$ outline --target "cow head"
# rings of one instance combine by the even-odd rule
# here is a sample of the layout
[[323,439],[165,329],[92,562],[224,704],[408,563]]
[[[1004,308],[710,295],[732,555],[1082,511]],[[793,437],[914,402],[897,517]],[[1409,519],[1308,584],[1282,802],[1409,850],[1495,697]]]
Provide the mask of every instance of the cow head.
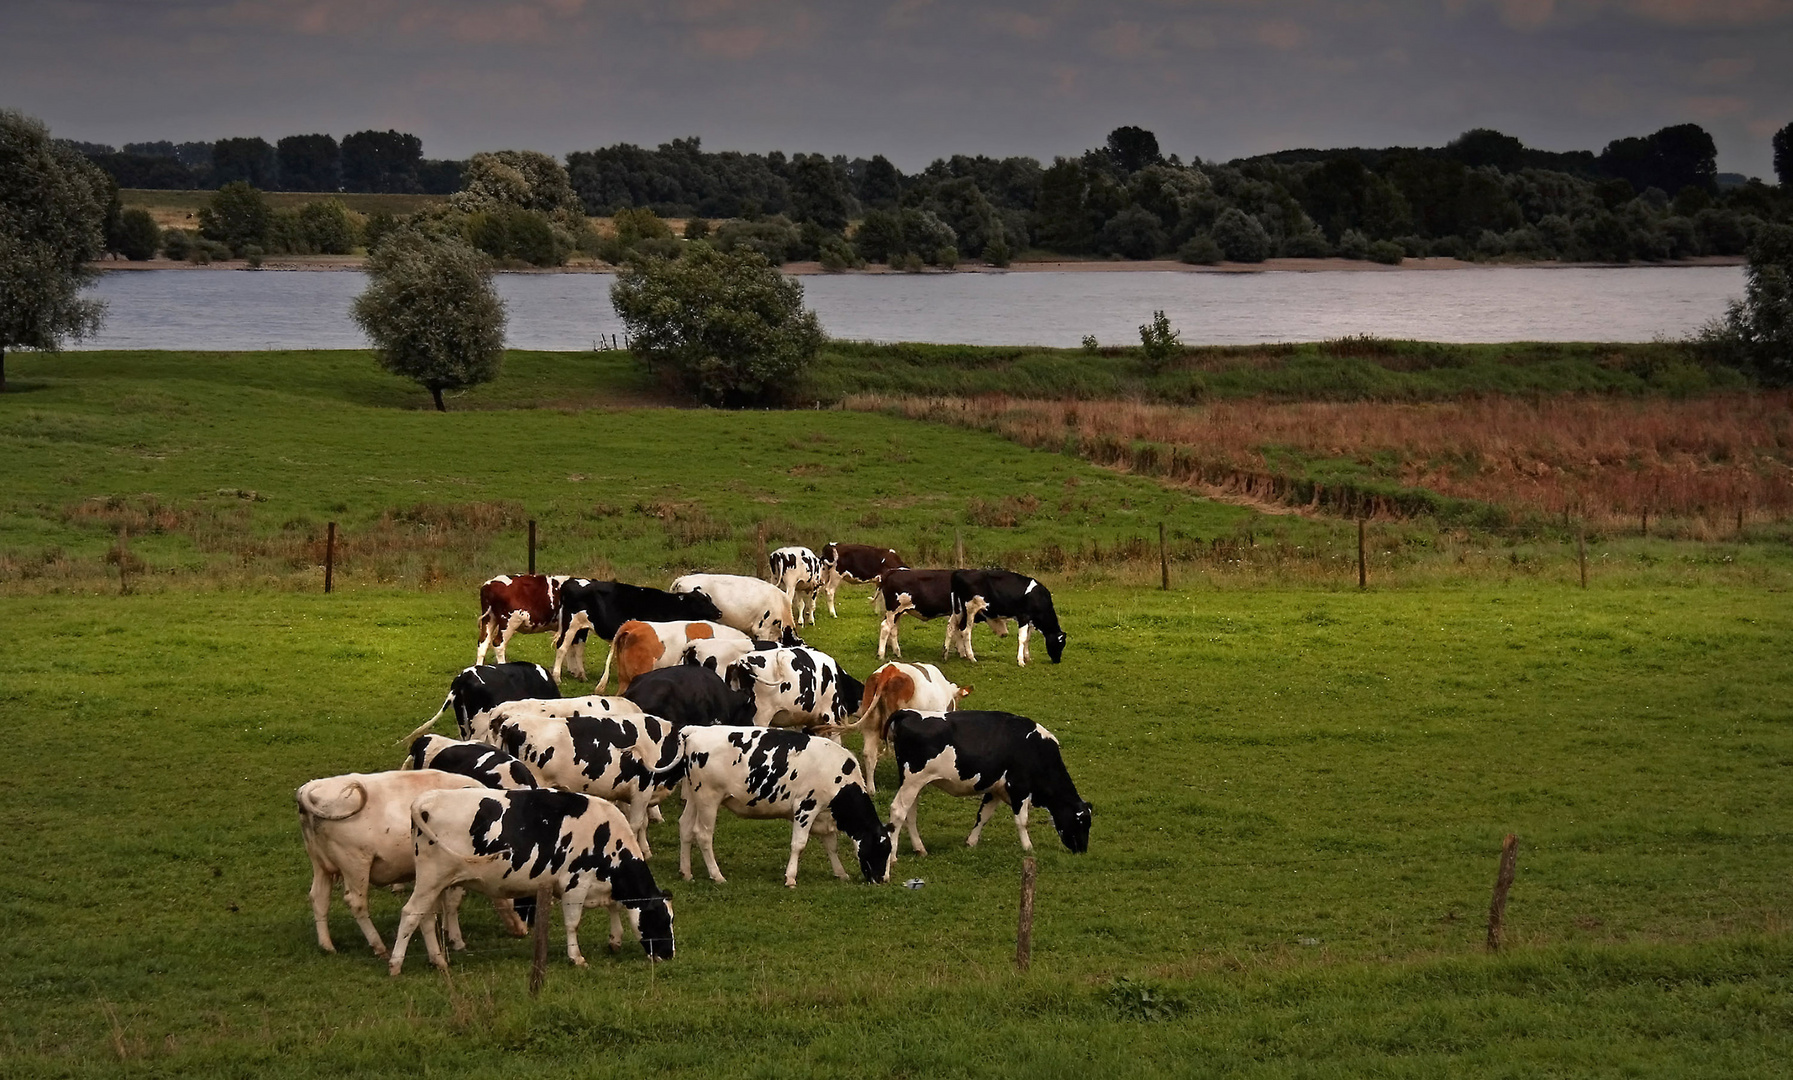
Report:
[[1045,634],[1048,654],[1053,663],[1060,663],[1068,637],[1062,630],[1055,630]]
[[1090,831],[1093,819],[1093,805],[1078,799],[1060,812],[1052,812],[1053,824],[1066,848],[1073,853],[1083,853],[1087,851]]
[[873,884],[885,883],[890,877],[894,867],[896,846],[893,833],[887,827],[875,830],[863,839],[855,840],[856,852],[865,880]]
[[673,913],[669,895],[662,894],[634,901],[624,901],[639,939],[649,959],[656,962],[671,959],[674,954]]
[[802,647],[806,644],[793,628],[786,626],[777,640],[779,646],[790,648]]

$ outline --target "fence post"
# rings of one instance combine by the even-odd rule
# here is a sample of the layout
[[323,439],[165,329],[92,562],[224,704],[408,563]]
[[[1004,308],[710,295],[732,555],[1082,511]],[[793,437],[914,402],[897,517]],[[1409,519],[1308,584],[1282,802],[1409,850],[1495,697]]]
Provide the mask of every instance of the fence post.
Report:
[[1367,588],[1366,543],[1365,534],[1365,519],[1360,516],[1357,520],[1357,546],[1359,587],[1362,589]]
[[1585,520],[1578,525],[1577,539],[1579,571],[1581,588],[1586,589],[1588,581],[1586,549],[1585,542]]
[[954,568],[965,568],[964,546],[961,531],[955,528],[954,549]]
[[1741,539],[1744,532],[1744,523],[1745,511],[1741,504],[1736,511],[1736,530],[1737,536]]
[[327,534],[324,573],[324,593],[329,594],[333,588],[333,571],[334,551],[337,527],[336,522],[332,521],[327,524]]
[[1162,521],[1159,528],[1160,538],[1161,580],[1161,590],[1168,591],[1170,587],[1166,542],[1166,526]]
[[1031,959],[1031,935],[1034,907],[1034,896],[1037,867],[1035,856],[1029,855],[1023,859],[1015,961],[1017,968],[1023,972],[1029,970]]
[[549,949],[548,925],[553,908],[553,892],[551,887],[544,886],[537,893],[533,932],[533,958],[529,983],[529,993],[533,997],[538,995],[544,983]]
[[1504,839],[1500,861],[1489,914],[1487,936],[1487,949],[1492,952],[1501,949],[1504,929],[1504,914],[1508,893],[1515,876],[1518,837],[1514,834],[1507,834]]
[[527,566],[527,572],[533,575],[536,571],[537,524],[535,519],[529,519],[527,525],[528,543]]
[[1640,532],[1642,537],[1648,538],[1648,510],[1646,509],[1641,512],[1640,525]]

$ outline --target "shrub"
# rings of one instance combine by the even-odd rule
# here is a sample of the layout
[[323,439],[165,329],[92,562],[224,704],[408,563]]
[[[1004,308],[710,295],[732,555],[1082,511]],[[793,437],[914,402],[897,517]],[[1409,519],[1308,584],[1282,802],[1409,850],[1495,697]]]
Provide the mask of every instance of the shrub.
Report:
[[325,199],[307,203],[298,210],[298,224],[301,236],[311,251],[322,254],[347,254],[355,247],[356,233],[354,224],[345,205],[338,199]]
[[162,233],[162,246],[165,256],[169,259],[177,261],[186,260],[193,245],[193,237],[191,233],[178,228],[169,228]]
[[835,234],[830,234],[824,238],[819,246],[819,260],[824,270],[836,272],[863,267],[864,262],[845,238]]
[[1333,248],[1319,231],[1305,230],[1292,234],[1284,239],[1279,247],[1279,255],[1286,258],[1325,258],[1333,255]]
[[1197,265],[1211,265],[1222,261],[1226,255],[1208,232],[1196,232],[1179,248],[1177,253],[1179,260],[1185,263]]
[[683,233],[685,239],[693,241],[706,239],[711,234],[711,224],[707,219],[700,217],[693,217],[686,221]]
[[1370,244],[1367,250],[1367,258],[1371,261],[1381,264],[1392,265],[1400,265],[1404,258],[1404,250],[1401,244],[1388,240],[1379,240]]
[[1271,239],[1261,223],[1254,217],[1235,207],[1229,207],[1216,219],[1211,235],[1230,261],[1258,264],[1268,258],[1272,249]]
[[613,216],[612,221],[616,237],[626,246],[633,247],[639,240],[655,238],[672,238],[671,228],[650,209],[643,207],[621,209]]
[[935,251],[934,262],[943,268],[950,270],[956,268],[959,256],[956,247],[946,246]]
[[273,214],[262,192],[245,181],[235,181],[222,186],[198,213],[200,236],[226,245],[233,254],[239,254],[250,244],[266,246]]
[[1011,253],[1004,233],[998,233],[985,247],[983,255],[987,264],[993,267],[1002,268],[1008,267],[1011,262]]
[[260,268],[263,264],[265,253],[261,246],[250,244],[244,250],[243,255],[249,266],[253,268]]
[[781,265],[791,257],[793,249],[802,246],[798,228],[781,214],[752,221],[728,221],[717,229],[713,242],[718,251],[730,254],[743,249],[757,254],[774,266]]
[[1139,326],[1141,350],[1149,368],[1154,371],[1159,370],[1182,349],[1178,331],[1172,328],[1164,310],[1154,311],[1152,322]]
[[888,262],[893,255],[901,254],[906,251],[902,234],[902,224],[899,215],[888,210],[874,209],[867,212],[854,234],[852,243],[861,257],[871,262]]
[[824,339],[815,314],[803,308],[803,285],[779,273],[770,260],[743,243],[728,251],[693,244],[681,260],[643,259],[629,265],[612,287],[612,302],[629,331],[632,349],[646,366],[707,402],[728,406],[776,403],[791,396],[802,373],[814,359]]
[[133,261],[144,261],[154,257],[161,237],[160,231],[148,211],[140,207],[132,207],[124,210],[120,216],[115,239],[114,248],[127,259]]
[[1121,210],[1105,223],[1098,234],[1097,249],[1104,254],[1117,254],[1129,259],[1138,260],[1150,259],[1165,249],[1168,243],[1160,217],[1138,206]]
[[376,247],[383,238],[398,227],[398,221],[393,215],[385,211],[377,211],[368,217],[363,230],[363,245],[370,251]]
[[430,391],[437,410],[446,411],[442,392],[477,385],[498,377],[503,362],[505,307],[492,286],[490,265],[484,255],[457,236],[430,237],[415,229],[402,229],[386,237],[368,258],[369,286],[353,303],[351,315],[372,342],[381,365],[391,372],[411,378]]
[[1337,246],[1337,252],[1341,257],[1352,260],[1363,260],[1367,258],[1369,243],[1367,237],[1360,231],[1356,229],[1346,229],[1341,233]]
[[1753,371],[1762,381],[1774,385],[1793,385],[1793,226],[1775,224],[1761,228],[1750,248],[1745,297],[1732,303],[1724,317],[1706,326],[1701,335],[1704,344],[1726,361]]

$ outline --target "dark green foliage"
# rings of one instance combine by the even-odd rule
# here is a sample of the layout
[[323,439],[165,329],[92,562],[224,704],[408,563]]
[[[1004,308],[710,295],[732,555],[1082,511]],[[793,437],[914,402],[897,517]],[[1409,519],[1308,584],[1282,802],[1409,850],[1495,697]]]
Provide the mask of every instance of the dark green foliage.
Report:
[[1370,261],[1387,265],[1398,265],[1403,261],[1405,253],[1401,244],[1388,240],[1378,240],[1371,243],[1367,248],[1366,256]]
[[120,187],[167,190],[194,190],[205,186],[210,173],[209,144],[205,144],[207,149],[204,163],[197,167],[187,165],[170,155],[122,153],[95,156],[91,158],[94,164],[110,175]]
[[955,246],[965,255],[975,258],[982,254],[990,237],[1002,231],[1003,226],[996,209],[971,177],[960,177],[934,185],[922,206],[953,231]]
[[700,217],[693,217],[686,220],[683,232],[684,238],[688,240],[703,240],[708,238],[711,232],[711,224],[707,219]]
[[144,261],[154,257],[161,243],[161,233],[148,211],[138,206],[122,210],[117,231],[110,244],[113,250],[133,261]]
[[816,315],[804,308],[802,284],[781,274],[772,263],[753,249],[723,251],[700,243],[679,260],[648,259],[637,261],[621,272],[612,288],[612,302],[629,331],[633,352],[652,372],[708,403],[733,407],[781,402],[793,396],[824,340]]
[[1225,254],[1209,233],[1204,231],[1193,235],[1179,247],[1177,254],[1180,261],[1191,264],[1202,265],[1210,265],[1220,262],[1225,258]]
[[1149,259],[1163,252],[1168,246],[1168,239],[1158,216],[1144,209],[1133,207],[1121,211],[1109,219],[1103,226],[1097,239],[1097,248],[1099,252],[1118,254],[1126,258],[1138,260]]
[[492,286],[490,267],[484,255],[456,237],[432,238],[410,229],[400,229],[385,237],[367,259],[368,287],[353,303],[351,315],[368,336],[384,369],[414,380],[430,391],[437,410],[446,411],[442,392],[470,387],[495,379],[502,369],[505,308]]
[[200,236],[225,245],[239,257],[250,244],[266,247],[274,214],[261,191],[245,181],[238,180],[224,185],[198,213]]
[[1047,249],[1068,254],[1088,253],[1094,249],[1097,229],[1102,221],[1092,211],[1089,201],[1089,181],[1082,163],[1074,159],[1059,158],[1043,172],[1032,227],[1036,242]]
[[1326,258],[1334,254],[1334,249],[1327,241],[1325,236],[1317,231],[1302,231],[1285,237],[1279,245],[1276,253],[1282,258]]
[[1272,249],[1271,238],[1256,218],[1232,206],[1223,212],[1216,220],[1211,232],[1214,241],[1231,261],[1247,263],[1260,263],[1270,256]]
[[161,241],[164,254],[167,258],[177,261],[186,261],[192,249],[194,237],[191,232],[177,228],[168,228],[162,235]]
[[1744,367],[1769,385],[1793,385],[1793,226],[1775,224],[1762,227],[1750,247],[1745,296],[1731,304],[1725,316],[1707,327],[1700,336],[1703,344],[1717,359]]
[[1599,165],[1611,175],[1624,178],[1637,190],[1653,187],[1670,194],[1690,185],[1711,192],[1716,191],[1716,148],[1710,134],[1696,124],[1682,124],[1663,128],[1649,136],[1615,140],[1600,154]]
[[97,329],[105,307],[100,302],[83,298],[80,293],[95,277],[88,264],[104,251],[107,204],[113,190],[108,177],[75,151],[53,144],[45,125],[16,111],[0,108],[0,392],[6,389],[4,359],[7,348],[57,350],[65,339],[83,337]]
[[842,230],[859,208],[851,193],[851,184],[844,161],[837,163],[819,154],[799,154],[792,161],[789,187],[790,216],[795,222],[815,224],[826,230],[837,231]]
[[416,169],[417,190],[423,194],[444,195],[451,194],[461,189],[463,175],[468,163],[454,160],[420,159]]
[[780,265],[796,256],[803,246],[801,233],[797,226],[781,214],[752,221],[728,221],[718,228],[711,242],[718,251],[729,253],[744,250],[756,254],[774,266]]
[[855,188],[858,199],[867,208],[894,208],[901,195],[901,172],[882,154],[874,156],[855,171]]
[[321,254],[348,254],[356,244],[355,227],[343,203],[336,199],[325,199],[305,204],[298,212],[298,223],[303,242],[311,252]]
[[329,134],[285,136],[276,143],[280,189],[290,191],[335,192],[341,188],[341,170],[340,149],[335,139]]
[[983,256],[988,265],[999,268],[1005,268],[1010,265],[1011,257],[1010,249],[1004,233],[999,231],[984,247]]
[[838,234],[830,233],[823,238],[818,246],[818,259],[823,269],[832,272],[861,268],[865,265],[865,261],[844,238]]
[[1344,258],[1352,260],[1362,260],[1367,258],[1369,243],[1363,233],[1355,229],[1346,229],[1339,237],[1337,245],[1337,254]]
[[1132,173],[1163,161],[1155,134],[1138,126],[1121,126],[1110,132],[1106,140],[1107,153],[1124,173]]
[[511,207],[498,207],[469,214],[466,220],[467,238],[478,250],[496,260],[513,260],[542,267],[563,265],[572,248],[556,231],[548,216],[542,212]]
[[341,142],[340,161],[343,190],[358,192],[413,192],[421,190],[418,171],[422,156],[421,140],[415,136],[391,130],[383,132],[368,130],[347,135]]
[[856,250],[863,259],[873,262],[888,262],[891,256],[904,252],[901,218],[897,211],[878,208],[867,211],[854,234],[853,243]]
[[1783,188],[1793,189],[1793,121],[1775,132],[1771,140],[1773,156],[1773,167],[1779,182]]
[[1142,353],[1148,369],[1155,372],[1160,370],[1175,356],[1181,352],[1180,334],[1171,325],[1164,310],[1154,311],[1152,322],[1139,326]]
[[211,183],[220,187],[233,183],[245,183],[264,190],[277,187],[278,167],[275,148],[260,137],[220,139],[212,145]]
[[1443,148],[1445,153],[1472,168],[1490,166],[1506,172],[1519,172],[1526,164],[1525,147],[1519,139],[1491,129],[1477,128],[1466,132]]
[[363,232],[363,244],[370,251],[379,244],[380,240],[398,227],[399,223],[395,216],[385,211],[378,211],[367,216]]

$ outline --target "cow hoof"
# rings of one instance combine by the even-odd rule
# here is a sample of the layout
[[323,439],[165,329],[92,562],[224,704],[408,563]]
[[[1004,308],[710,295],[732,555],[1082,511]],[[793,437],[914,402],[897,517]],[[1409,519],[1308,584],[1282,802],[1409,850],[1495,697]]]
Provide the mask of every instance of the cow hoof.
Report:
[[[385,959],[389,957],[389,950],[383,945],[374,946],[374,953],[377,958]],[[334,948],[328,951],[335,952]]]
[[793,878],[793,880],[787,880],[785,883],[787,888],[794,889],[798,886],[796,882]]
[[401,973],[401,966],[397,965],[389,965],[389,977],[398,977]]
[[621,947],[621,943],[618,941],[612,941],[607,943],[608,951],[613,955],[619,954]]
[[337,951],[333,945],[329,943],[320,943],[321,950],[329,954],[335,954]]

